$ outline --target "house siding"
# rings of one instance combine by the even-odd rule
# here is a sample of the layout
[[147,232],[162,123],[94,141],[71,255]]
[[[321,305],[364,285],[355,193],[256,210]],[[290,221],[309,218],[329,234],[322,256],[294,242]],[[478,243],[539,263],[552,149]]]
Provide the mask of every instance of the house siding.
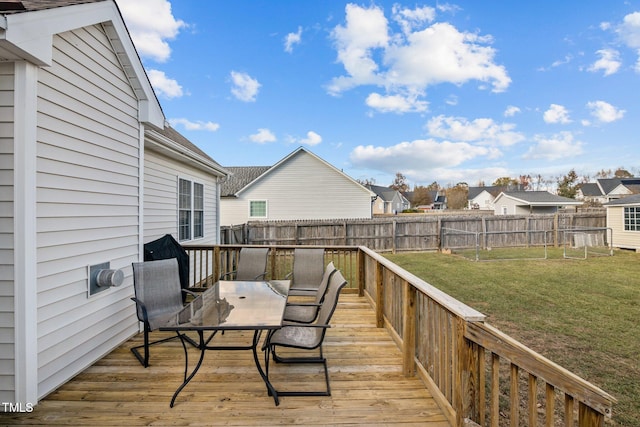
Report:
[[628,249],[635,249],[636,251],[640,251],[640,232],[636,231],[625,231],[624,226],[624,206],[608,206],[606,210],[607,220],[607,225],[612,231],[612,246],[614,247]]
[[177,182],[178,178],[187,179],[204,185],[204,207],[205,223],[204,238],[182,243],[205,244],[217,243],[218,239],[217,218],[217,207],[218,194],[216,177],[195,168],[187,166],[160,153],[146,149],[145,154],[144,169],[144,241],[148,242],[156,239],[166,234],[171,234],[177,239],[178,234],[177,213]]
[[13,243],[14,239],[13,210],[13,171],[14,167],[13,142],[14,69],[13,63],[0,63],[0,70],[0,326],[0,401],[4,402],[13,401],[15,392],[14,334],[14,252]]
[[[53,36],[53,66],[40,69],[38,81],[37,180],[37,222],[38,398],[44,396],[138,331],[138,323],[130,299],[132,295],[131,263],[139,260],[139,182],[140,132],[138,118],[138,102],[102,27],[97,25]],[[124,284],[87,298],[88,265],[111,261],[111,268],[122,269],[125,274]]]
[[371,194],[322,161],[303,151],[299,151],[285,162],[269,171],[264,177],[240,193],[238,198],[226,198],[220,201],[224,206],[221,225],[243,224],[249,220],[249,200],[267,200],[267,220],[331,219],[336,218],[371,218]]

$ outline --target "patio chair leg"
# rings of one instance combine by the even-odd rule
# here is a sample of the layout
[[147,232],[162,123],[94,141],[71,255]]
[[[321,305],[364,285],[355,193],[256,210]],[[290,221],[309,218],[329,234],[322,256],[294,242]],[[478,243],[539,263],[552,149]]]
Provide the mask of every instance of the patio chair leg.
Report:
[[[149,346],[165,342],[181,337],[178,335],[167,338],[151,342],[149,342],[149,332],[145,327],[144,336],[144,344],[137,346],[131,348],[131,351],[141,364],[146,368],[149,366]],[[182,334],[184,340],[190,343],[193,347],[199,348],[199,344],[195,342],[192,338],[184,334]],[[139,349],[144,349],[144,356],[141,355]]]
[[[319,349],[319,356],[315,357],[281,357],[276,354],[275,348],[268,348],[267,351],[272,353],[272,358],[276,363],[295,364],[322,364],[324,373],[326,388],[324,391],[284,391],[276,390],[278,396],[331,396],[329,375],[327,361],[323,355],[322,346]],[[267,359],[266,371],[268,376],[269,369],[268,360]]]

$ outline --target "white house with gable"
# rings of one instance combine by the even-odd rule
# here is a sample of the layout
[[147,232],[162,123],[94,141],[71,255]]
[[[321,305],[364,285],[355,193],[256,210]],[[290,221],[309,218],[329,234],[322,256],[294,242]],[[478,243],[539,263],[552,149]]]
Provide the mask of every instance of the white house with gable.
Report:
[[372,200],[376,197],[374,193],[327,162],[309,151],[301,147],[296,150],[272,166],[254,167],[229,167],[225,168],[233,175],[221,186],[221,225],[225,226],[263,220],[290,220],[372,218]]
[[[143,244],[169,232],[182,241],[217,242],[219,181],[227,174],[223,168],[165,124],[165,118],[134,47],[114,0],[26,0],[0,3],[0,401],[24,405],[34,404],[140,330],[134,307],[131,263],[143,260]],[[90,266],[106,264],[125,273],[122,284],[92,295],[88,287]],[[178,222],[180,212],[187,219]]]

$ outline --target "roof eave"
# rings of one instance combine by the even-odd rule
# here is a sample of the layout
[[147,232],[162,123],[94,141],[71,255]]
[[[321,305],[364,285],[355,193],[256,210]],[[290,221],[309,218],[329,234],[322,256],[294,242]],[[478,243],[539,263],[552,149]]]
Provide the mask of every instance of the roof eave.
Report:
[[151,149],[171,155],[176,155],[182,158],[183,161],[199,169],[212,173],[217,176],[221,177],[230,175],[228,171],[209,159],[205,158],[170,139],[153,129],[145,129],[145,144],[149,144]]

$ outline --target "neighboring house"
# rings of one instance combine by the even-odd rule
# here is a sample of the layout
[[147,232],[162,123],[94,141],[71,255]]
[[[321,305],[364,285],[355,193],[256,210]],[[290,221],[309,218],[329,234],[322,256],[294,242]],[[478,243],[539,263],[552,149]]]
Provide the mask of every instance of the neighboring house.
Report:
[[507,192],[501,192],[496,198],[494,202],[496,216],[497,215],[530,214],[535,213],[555,213],[561,208],[569,206],[581,206],[583,202],[568,198],[552,194],[547,191],[511,191]]
[[404,210],[409,209],[410,205],[409,201],[401,192],[388,187],[373,185],[370,184],[365,186],[377,196],[372,205],[373,214],[394,214],[402,212]]
[[372,200],[375,194],[330,164],[304,148],[299,148],[271,167],[225,167],[232,174],[221,187],[221,225],[226,226],[241,224],[251,221],[268,220],[346,219],[351,218],[372,218]]
[[577,192],[576,197],[577,200],[582,200],[586,202],[599,203],[604,204],[610,201],[622,198],[632,194],[636,194],[640,193],[640,178],[608,178],[604,179],[599,179],[594,183],[586,183],[581,185]]
[[431,209],[438,210],[442,210],[447,209],[447,199],[444,191],[434,190],[430,190],[431,201],[432,199]]
[[[217,178],[225,175],[224,169],[170,128],[165,128],[165,118],[114,0],[25,0],[21,2],[0,2],[0,195],[0,401],[32,405],[138,332],[133,295],[131,263],[143,260],[143,243],[166,233],[184,234],[185,240],[216,242]],[[90,266],[105,263],[124,272],[123,284],[92,295],[88,292]]]
[[503,191],[509,191],[505,186],[487,186],[485,187],[468,187],[468,197],[467,207],[468,209],[489,210],[494,210],[494,202],[496,197]]
[[612,246],[627,249],[633,249],[637,252],[640,252],[640,194],[636,194],[609,202],[604,205],[606,208],[606,219],[607,225],[612,231]]

